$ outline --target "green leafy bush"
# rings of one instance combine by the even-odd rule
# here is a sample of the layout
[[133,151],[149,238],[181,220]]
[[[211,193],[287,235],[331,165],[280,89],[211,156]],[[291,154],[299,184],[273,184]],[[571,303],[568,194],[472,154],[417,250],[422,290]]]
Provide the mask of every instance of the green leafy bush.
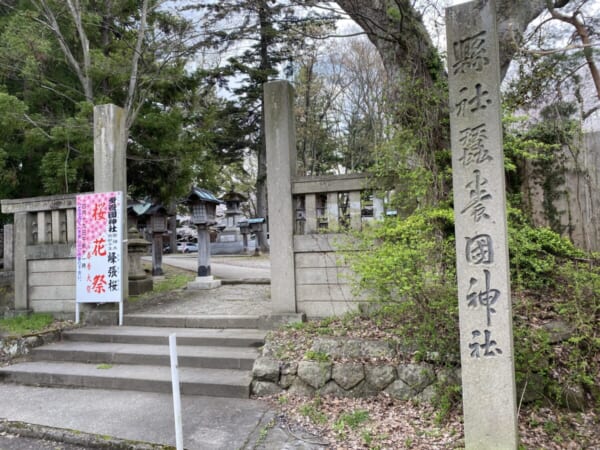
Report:
[[508,232],[511,273],[511,280],[513,288],[520,289],[542,290],[552,289],[557,286],[557,270],[566,259],[584,257],[585,253],[576,248],[568,239],[562,237],[555,232],[547,228],[535,228],[528,224],[519,211],[511,209],[509,215],[509,228]]
[[[597,325],[600,321],[600,261],[576,248],[572,243],[550,229],[532,227],[518,210],[510,209],[508,231],[514,324],[516,379],[522,389],[528,383],[555,404],[563,403],[568,389],[579,386],[594,398],[599,399],[600,371],[600,332]],[[356,285],[374,304],[368,311],[376,326],[393,324],[394,331],[416,356],[434,353],[442,356],[441,362],[452,364],[458,360],[443,356],[456,356],[459,352],[458,321],[458,303],[456,285],[453,213],[451,209],[438,208],[419,211],[404,219],[391,218],[362,232],[352,251],[347,252],[347,259],[357,276]],[[564,322],[570,331],[567,338],[555,339],[546,325],[552,322]],[[442,392],[438,398],[456,398],[456,391],[447,396]]]
[[422,352],[434,351],[454,354],[458,353],[458,318],[457,313],[453,216],[452,209],[439,208],[420,211],[404,219],[392,218],[364,232],[353,250],[345,254],[352,268],[359,276],[355,287],[367,295],[378,306],[373,313],[374,317],[396,322],[398,334],[403,336],[406,344]]

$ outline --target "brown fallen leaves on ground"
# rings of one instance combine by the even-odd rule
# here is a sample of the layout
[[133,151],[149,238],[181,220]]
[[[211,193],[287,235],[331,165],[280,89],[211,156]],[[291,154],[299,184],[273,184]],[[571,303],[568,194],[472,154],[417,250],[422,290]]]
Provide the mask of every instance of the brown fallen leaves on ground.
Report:
[[[438,421],[436,409],[429,405],[392,399],[384,393],[376,397],[365,399],[336,398],[329,396],[310,398],[287,395],[273,396],[268,400],[281,410],[282,418],[292,433],[296,430],[310,433],[315,436],[313,443],[320,442],[324,448],[339,450],[364,449],[394,450],[399,449],[456,449],[464,447],[464,441],[461,412],[455,411]],[[600,450],[600,416],[592,411],[578,413],[541,408],[529,407],[520,411],[519,420],[519,435],[523,449],[581,449]]]

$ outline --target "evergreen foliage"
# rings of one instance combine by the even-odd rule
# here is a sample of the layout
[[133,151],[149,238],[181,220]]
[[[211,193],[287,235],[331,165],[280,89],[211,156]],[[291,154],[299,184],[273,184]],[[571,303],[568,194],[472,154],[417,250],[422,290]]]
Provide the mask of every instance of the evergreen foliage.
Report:
[[[4,96],[0,104],[11,124],[0,137],[0,175],[3,180],[1,198],[11,198],[86,191],[93,191],[93,105],[112,103],[124,107],[126,116],[128,179],[130,194],[168,202],[183,194],[192,182],[194,173],[214,187],[219,165],[240,157],[239,153],[220,162],[217,147],[198,136],[212,132],[201,128],[192,134],[187,131],[190,127],[200,125],[186,107],[199,103],[193,98],[205,94],[200,88],[204,79],[184,69],[188,58],[196,51],[192,40],[195,34],[190,21],[160,6],[161,1],[81,2],[77,15],[70,10],[70,2],[50,0],[26,0],[18,2],[0,1],[0,89]],[[54,18],[56,27],[49,26]],[[81,30],[76,22],[81,18]]]

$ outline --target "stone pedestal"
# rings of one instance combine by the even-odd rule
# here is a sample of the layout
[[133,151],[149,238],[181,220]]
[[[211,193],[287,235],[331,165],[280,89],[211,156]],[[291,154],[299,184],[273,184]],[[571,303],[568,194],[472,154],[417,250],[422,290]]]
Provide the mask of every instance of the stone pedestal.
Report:
[[82,311],[83,321],[86,325],[99,326],[116,326],[119,322],[119,312],[118,303],[88,304],[83,303],[81,309]]
[[4,312],[3,313],[3,317],[6,318],[14,318],[23,316],[27,316],[33,313],[33,310],[29,309],[10,309]]
[[213,289],[221,286],[221,280],[215,280],[213,276],[199,276],[193,281],[188,283],[187,287],[191,290],[204,290]]
[[198,234],[197,232],[198,240],[198,257],[197,259],[198,263],[198,267],[197,272],[198,278],[210,277],[211,273],[210,262],[210,239],[208,227],[205,225],[198,225]]
[[243,254],[247,254],[248,252],[248,233],[242,233],[243,245]]
[[153,281],[151,277],[148,277],[143,269],[141,261],[141,257],[147,254],[149,249],[150,243],[142,238],[140,234],[136,228],[133,227],[128,230],[128,257],[129,273],[128,275],[129,295],[139,295],[145,292],[151,291],[153,287]]
[[188,283],[188,289],[194,290],[213,289],[218,287],[222,284],[220,280],[215,280],[211,274],[210,261],[210,240],[208,227],[205,225],[198,225],[198,275],[194,281]]

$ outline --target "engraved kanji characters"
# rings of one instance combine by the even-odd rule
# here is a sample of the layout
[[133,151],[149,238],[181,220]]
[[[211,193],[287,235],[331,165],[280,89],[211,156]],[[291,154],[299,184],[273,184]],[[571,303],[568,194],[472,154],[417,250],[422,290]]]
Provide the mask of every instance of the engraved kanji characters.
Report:
[[455,62],[453,63],[452,68],[454,75],[461,73],[465,73],[470,70],[474,70],[478,72],[482,71],[484,66],[489,64],[490,60],[487,56],[486,40],[485,39],[486,31],[484,30],[472,36],[468,36],[453,43],[453,50]]
[[459,159],[465,167],[473,163],[480,164],[493,159],[485,145],[487,138],[485,124],[481,124],[477,126],[466,128],[460,131],[460,136],[459,141],[461,145],[462,155]]
[[468,262],[475,265],[484,264],[490,264],[494,261],[493,242],[491,236],[487,234],[480,234],[470,238],[465,236],[466,242],[466,249],[465,253],[467,261]]
[[493,102],[489,97],[489,91],[485,90],[481,83],[476,83],[474,89],[474,96],[469,97],[469,87],[464,87],[459,90],[459,94],[465,95],[456,105],[456,116],[465,116],[467,112],[474,113],[480,110],[484,110]]
[[[492,319],[496,317],[498,305],[505,297],[499,286],[494,286],[493,279],[498,283],[493,236],[488,230],[496,230],[497,201],[502,199],[501,193],[496,191],[495,172],[502,159],[496,153],[494,124],[488,120],[495,119],[495,109],[500,103],[487,66],[492,66],[490,33],[480,26],[455,37],[449,47],[450,65],[449,70],[451,78],[456,77],[455,96],[451,104],[453,121],[457,120],[459,126],[454,129],[457,133],[452,139],[457,163],[453,168],[459,174],[464,192],[459,194],[456,211],[472,220],[469,230],[464,234],[465,250],[464,258],[469,266],[482,266],[483,271],[471,272],[462,282],[469,285],[461,300],[461,308],[465,306],[474,319],[467,350],[472,358],[494,357],[503,353],[493,336],[497,333],[492,326]],[[490,134],[494,140],[490,142]]]
[[491,339],[491,331],[486,329],[484,332],[484,342],[482,343],[475,339],[480,337],[482,333],[480,330],[476,330],[472,331],[473,342],[469,344],[469,349],[471,349],[471,357],[477,358],[484,357],[490,357],[502,354],[502,350],[497,347],[497,342]]
[[486,209],[485,202],[491,200],[492,196],[485,187],[487,184],[487,179],[483,178],[480,170],[473,170],[474,179],[468,183],[465,187],[469,189],[469,196],[470,200],[460,213],[463,214],[470,210],[475,222],[479,222],[483,218],[487,219],[490,217]]
[[477,292],[471,291],[480,281],[476,278],[472,277],[470,280],[470,285],[469,292],[467,295],[468,306],[473,307],[482,306],[486,308],[487,326],[491,326],[491,314],[493,314],[497,311],[492,307],[497,301],[500,295],[500,291],[496,289],[491,289],[490,284],[491,274],[489,270],[484,270],[485,282],[485,288]]

